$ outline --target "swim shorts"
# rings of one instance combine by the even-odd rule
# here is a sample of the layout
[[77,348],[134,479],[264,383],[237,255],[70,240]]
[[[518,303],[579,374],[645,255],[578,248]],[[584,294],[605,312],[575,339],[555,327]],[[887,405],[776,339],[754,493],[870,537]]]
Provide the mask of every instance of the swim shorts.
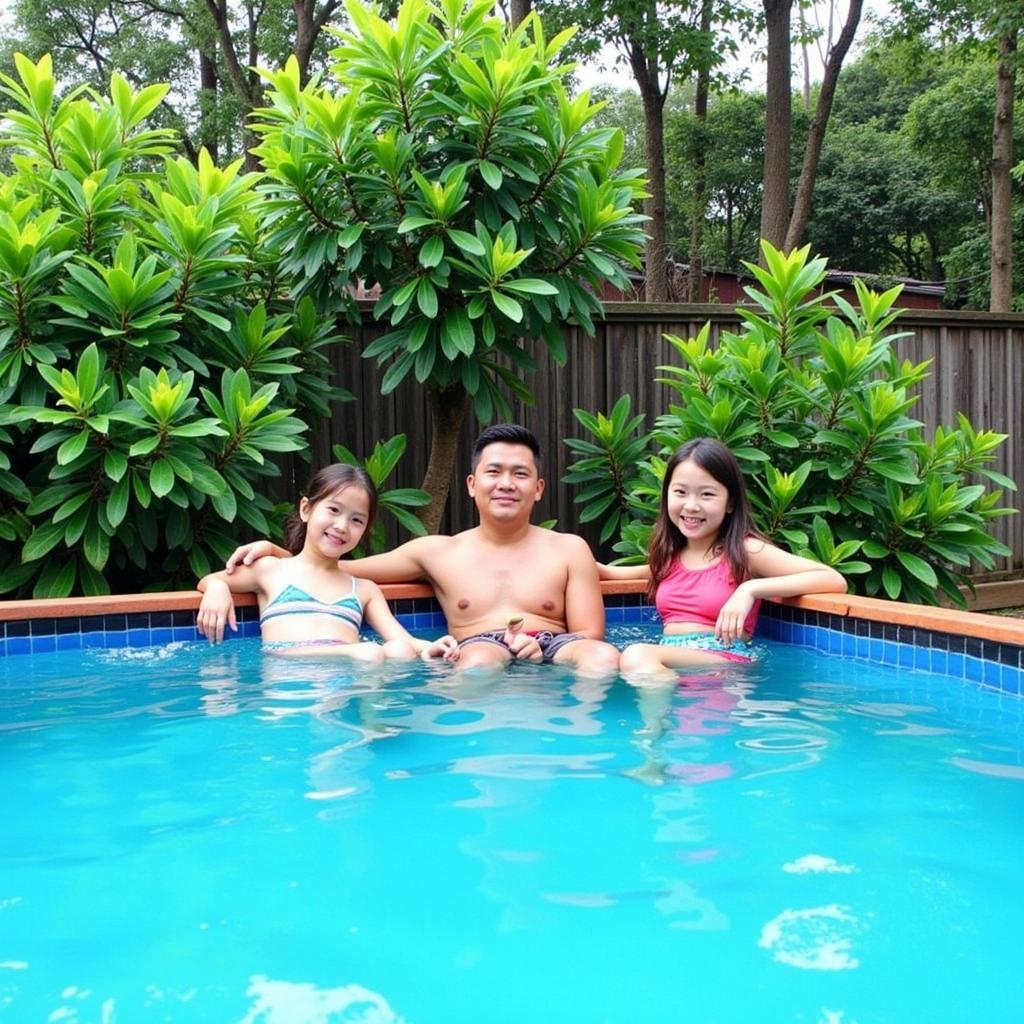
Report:
[[[532,636],[536,638],[540,647],[542,655],[542,663],[551,664],[556,654],[565,646],[575,641],[585,639],[580,634],[568,633],[555,634],[549,631],[526,631]],[[504,642],[505,630],[495,630],[484,632],[470,637],[458,643],[460,650],[468,645],[476,643],[489,643],[508,651],[510,647]]]
[[659,642],[661,646],[701,650],[721,656],[724,660],[745,663],[752,663],[761,660],[765,653],[764,648],[749,641],[738,640],[726,645],[712,633],[702,633],[684,634],[663,634]]

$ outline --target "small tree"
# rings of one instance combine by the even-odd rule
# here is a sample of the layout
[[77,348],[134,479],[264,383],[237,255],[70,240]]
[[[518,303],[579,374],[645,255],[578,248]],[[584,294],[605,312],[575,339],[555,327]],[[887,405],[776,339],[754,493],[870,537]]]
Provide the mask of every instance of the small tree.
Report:
[[280,473],[267,454],[302,450],[306,424],[292,414],[296,406],[326,416],[331,401],[346,394],[326,383],[330,367],[323,349],[339,341],[332,317],[318,314],[310,298],[296,304],[275,285],[274,260],[255,235],[256,175],[239,174],[240,161],[220,170],[202,150],[196,166],[172,155],[175,133],[144,126],[168,87],[155,85],[135,93],[119,75],[112,76],[109,97],[77,89],[59,99],[49,57],[35,63],[17,55],[18,79],[0,74],[0,94],[10,101],[0,141],[14,150],[15,173],[0,178],[0,552],[0,593],[27,593],[37,597],[186,585],[218,564],[236,546],[240,522],[265,535],[271,526],[273,507],[264,494],[266,479]]
[[333,52],[336,89],[327,89],[315,79],[304,88],[294,59],[280,72],[264,71],[270,106],[257,112],[258,151],[269,176],[264,210],[272,244],[283,254],[283,270],[296,277],[298,290],[336,297],[360,279],[384,288],[374,313],[392,327],[362,353],[387,365],[381,388],[387,394],[410,376],[427,388],[433,435],[424,487],[432,495],[423,522],[437,530],[452,476],[459,427],[471,402],[482,421],[509,410],[504,388],[526,401],[531,395],[521,376],[534,368],[522,340],[541,337],[559,363],[565,359],[564,324],[577,324],[591,334],[603,282],[627,285],[622,265],[640,266],[642,217],[632,207],[644,194],[638,172],[617,170],[624,146],[621,131],[589,126],[603,104],[568,96],[562,82],[573,66],[556,62],[571,30],[548,41],[535,14],[514,28],[490,15],[490,0],[405,0],[393,23],[352,0],[346,6],[355,31],[339,33],[342,45]]
[[586,506],[582,520],[605,516],[604,539],[619,531],[616,549],[627,561],[643,561],[668,457],[677,446],[700,435],[718,438],[731,448],[742,466],[759,528],[772,540],[838,568],[859,592],[931,604],[943,593],[959,605],[972,560],[991,570],[995,557],[1012,553],[988,532],[991,519],[1014,511],[999,507],[1002,493],[970,478],[975,477],[1015,491],[1015,483],[988,467],[1006,435],[974,429],[961,414],[956,428],[939,427],[930,441],[910,414],[919,397],[910,392],[927,376],[928,363],[900,362],[892,348],[897,287],[878,295],[857,281],[858,308],[836,295],[818,294],[826,273],[824,259],[809,260],[807,247],[785,255],[763,242],[765,269],[747,264],[762,288],[746,289],[759,310],[739,310],[745,325],[740,333],[724,333],[716,350],[709,345],[709,325],[689,340],[666,336],[681,362],[659,368],[675,397],[650,433],[638,433],[643,417],[628,418],[629,404],[621,399],[609,417],[575,413],[594,440],[566,442],[582,457],[570,469],[569,482],[585,485],[575,499]]

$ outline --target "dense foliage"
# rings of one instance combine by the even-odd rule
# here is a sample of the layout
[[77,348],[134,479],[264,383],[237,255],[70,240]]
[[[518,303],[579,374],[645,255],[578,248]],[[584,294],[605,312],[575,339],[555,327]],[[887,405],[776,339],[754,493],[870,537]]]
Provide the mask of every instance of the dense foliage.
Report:
[[766,269],[748,265],[761,287],[747,290],[758,309],[741,311],[745,327],[740,333],[724,333],[717,349],[709,346],[709,326],[690,339],[668,338],[680,362],[659,368],[675,399],[650,433],[641,431],[643,417],[629,417],[629,399],[621,399],[608,417],[576,411],[590,438],[567,442],[579,456],[566,480],[583,486],[575,498],[584,508],[581,520],[605,517],[604,539],[619,534],[615,549],[627,561],[642,561],[656,513],[666,460],[676,446],[694,437],[714,436],[730,446],[742,465],[760,529],[772,540],[838,568],[860,593],[933,604],[942,593],[959,604],[972,560],[991,570],[996,556],[1010,553],[987,529],[992,518],[1011,513],[999,505],[1003,494],[986,483],[1015,490],[1014,483],[988,467],[1006,435],[975,431],[962,415],[955,428],[939,428],[929,440],[910,413],[919,398],[913,391],[928,374],[927,363],[900,362],[892,348],[897,287],[878,295],[857,282],[858,306],[816,293],[827,272],[824,259],[809,259],[807,247],[786,256],[765,245]]
[[18,56],[18,79],[3,75],[0,90],[10,103],[2,142],[12,149],[14,172],[0,182],[0,593],[51,596],[185,584],[217,565],[235,545],[240,522],[263,535],[271,531],[267,479],[279,472],[267,456],[301,450],[306,426],[292,410],[322,415],[343,392],[330,386],[326,349],[338,341],[330,308],[318,311],[308,298],[295,305],[279,289],[276,256],[261,244],[257,224],[257,175],[241,174],[238,162],[219,170],[203,152],[196,166],[172,155],[174,133],[144,126],[168,87],[151,86],[135,93],[118,74],[111,79],[109,97],[78,89],[59,99],[49,58],[34,63]]

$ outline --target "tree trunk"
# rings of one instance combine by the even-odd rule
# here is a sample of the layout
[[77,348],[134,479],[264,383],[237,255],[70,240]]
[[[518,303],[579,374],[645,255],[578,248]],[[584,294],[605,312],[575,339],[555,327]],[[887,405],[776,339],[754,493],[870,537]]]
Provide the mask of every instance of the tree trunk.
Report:
[[[645,202],[645,213],[650,218],[647,227],[648,239],[645,250],[645,301],[650,302],[667,302],[668,296],[664,135],[663,112],[669,84],[667,79],[664,89],[660,86],[658,61],[647,55],[645,41],[641,38],[632,38],[627,42],[630,64],[642,98],[645,121],[645,150],[649,197]],[[647,15],[649,27],[657,26],[657,10],[655,4],[648,4]]]
[[1013,162],[1013,111],[1015,84],[1014,56],[1017,48],[1016,30],[1010,30],[1000,39],[997,77],[991,172],[992,199],[991,234],[991,279],[990,312],[1009,312],[1012,308],[1012,192],[1011,169]]
[[219,137],[217,113],[217,95],[218,81],[215,57],[200,50],[199,56],[200,74],[200,91],[199,98],[200,122],[198,134],[200,145],[205,147],[214,163],[219,163]]
[[[207,8],[217,28],[221,51],[228,71],[228,80],[242,107],[243,128],[244,168],[247,172],[259,170],[259,162],[250,149],[259,142],[247,127],[248,114],[260,103],[262,92],[257,75],[243,67],[238,55],[226,0],[205,0]],[[249,56],[247,63],[250,67],[258,63],[258,53],[254,52],[258,19],[251,6],[247,10],[248,21],[247,32]]]
[[784,248],[789,218],[789,188],[791,141],[791,48],[790,29],[792,0],[762,0],[767,27],[767,66],[764,163],[760,236],[778,248]]
[[803,162],[792,213],[785,236],[785,250],[790,251],[801,243],[810,213],[817,172],[824,138],[843,61],[852,43],[861,15],[863,0],[850,0],[845,24],[834,47],[830,48],[815,113],[810,125]]
[[531,0],[511,0],[510,11],[510,24],[513,29],[522,22],[531,12]]
[[309,78],[309,67],[316,42],[324,26],[340,5],[340,0],[328,0],[318,13],[315,9],[315,0],[291,0],[296,19],[296,33],[293,50],[299,65],[301,85],[306,86]]
[[460,386],[453,386],[442,390],[429,385],[427,398],[431,421],[431,437],[429,459],[422,486],[430,495],[430,502],[419,514],[429,534],[438,532],[446,505],[458,452],[459,436],[462,424],[469,407],[469,394]]
[[[692,165],[693,188],[686,301],[692,303],[700,302],[703,272],[702,259],[702,238],[706,207],[706,165],[707,143],[706,130],[710,77],[710,69],[702,65],[698,71],[695,96],[694,111],[697,126]],[[700,29],[703,34],[710,33],[713,0],[702,0]]]

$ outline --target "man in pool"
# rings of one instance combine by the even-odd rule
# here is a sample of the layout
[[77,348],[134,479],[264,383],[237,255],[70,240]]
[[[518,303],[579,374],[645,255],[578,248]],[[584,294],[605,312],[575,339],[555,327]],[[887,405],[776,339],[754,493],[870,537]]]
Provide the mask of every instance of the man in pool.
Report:
[[[533,507],[543,494],[545,483],[539,472],[540,448],[535,436],[522,426],[505,424],[488,427],[474,443],[472,471],[465,482],[479,513],[479,525],[454,536],[434,535],[414,539],[387,553],[345,562],[350,574],[384,584],[425,580],[432,585],[452,633],[461,644],[461,669],[503,666],[514,660],[570,665],[583,675],[613,675],[618,667],[618,651],[603,640],[605,620],[596,562],[586,542],[580,537],[539,528],[530,523]],[[266,554],[288,555],[264,540],[237,549],[226,564],[228,574],[241,562],[248,564]],[[233,619],[233,608],[217,609],[218,621]]]

